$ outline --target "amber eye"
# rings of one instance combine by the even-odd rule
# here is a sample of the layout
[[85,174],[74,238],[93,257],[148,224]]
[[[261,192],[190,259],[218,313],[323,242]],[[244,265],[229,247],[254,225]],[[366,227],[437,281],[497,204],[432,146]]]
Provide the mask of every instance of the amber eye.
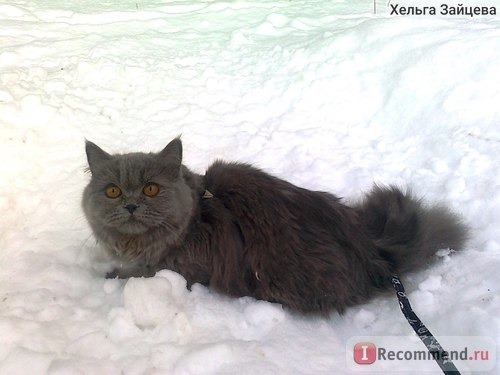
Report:
[[151,182],[151,183],[146,184],[143,189],[143,193],[147,196],[149,197],[153,197],[157,195],[159,191],[159,186],[155,183]]
[[121,194],[122,193],[120,188],[118,186],[114,185],[110,185],[106,188],[105,193],[108,198],[109,198],[113,199],[119,197]]

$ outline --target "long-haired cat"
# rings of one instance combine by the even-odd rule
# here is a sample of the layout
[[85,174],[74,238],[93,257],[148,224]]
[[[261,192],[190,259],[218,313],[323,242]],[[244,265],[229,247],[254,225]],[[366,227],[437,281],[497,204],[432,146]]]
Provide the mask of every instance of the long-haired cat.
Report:
[[204,175],[195,174],[182,164],[182,144],[179,138],[172,140],[160,153],[132,153],[121,155],[110,155],[93,143],[86,141],[86,151],[92,178],[83,193],[83,209],[97,240],[117,261],[117,267],[108,277],[152,276],[160,269],[169,269],[184,275],[189,285],[200,283],[231,296],[247,296],[279,303],[298,311],[327,313],[333,310],[343,311],[347,306],[364,302],[378,292],[390,287],[390,276],[414,270],[428,263],[437,250],[444,248],[460,249],[466,237],[466,228],[457,217],[444,207],[428,207],[408,193],[393,187],[374,187],[359,205],[348,207],[332,194],[303,189],[246,164],[217,162],[210,166]]

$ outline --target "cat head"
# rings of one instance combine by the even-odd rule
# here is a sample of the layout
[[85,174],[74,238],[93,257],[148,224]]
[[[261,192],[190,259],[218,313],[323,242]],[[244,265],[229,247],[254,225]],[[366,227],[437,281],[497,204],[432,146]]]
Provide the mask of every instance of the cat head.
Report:
[[184,176],[185,169],[182,165],[182,142],[177,138],[172,141],[159,153],[132,153],[112,156],[90,141],[86,141],[86,151],[91,179],[83,194],[82,204],[86,217],[98,240],[116,247],[116,242],[121,239],[142,236],[153,239],[173,240],[179,237],[188,225],[194,206],[192,190],[187,184]]

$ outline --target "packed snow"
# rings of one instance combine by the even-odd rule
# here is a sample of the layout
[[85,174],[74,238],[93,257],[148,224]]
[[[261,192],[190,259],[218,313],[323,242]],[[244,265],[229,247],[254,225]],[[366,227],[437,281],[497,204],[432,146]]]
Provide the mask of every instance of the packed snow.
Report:
[[[379,1],[375,15],[372,0],[313,0],[43,1],[9,0],[0,4],[0,314],[0,374],[351,374],[354,370],[347,363],[352,348],[345,344],[353,336],[414,336],[392,293],[328,318],[299,316],[275,304],[246,298],[230,299],[197,284],[189,291],[182,276],[164,269],[151,279],[105,280],[106,263],[80,209],[81,192],[90,178],[86,172],[85,137],[110,152],[159,151],[175,136],[182,134],[186,164],[199,173],[218,158],[252,163],[273,174],[307,188],[332,192],[353,203],[375,182],[408,186],[429,202],[442,202],[463,216],[471,228],[471,240],[461,253],[442,252],[434,266],[403,278],[413,308],[436,336],[487,336],[500,345],[500,129],[500,16],[391,16],[388,5]],[[499,0],[483,1],[479,3],[500,9]]]

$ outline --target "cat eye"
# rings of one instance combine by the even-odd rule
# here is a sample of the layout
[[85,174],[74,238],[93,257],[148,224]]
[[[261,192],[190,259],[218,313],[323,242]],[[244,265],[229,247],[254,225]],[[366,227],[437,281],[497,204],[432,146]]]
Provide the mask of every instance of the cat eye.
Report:
[[114,185],[110,185],[106,188],[105,193],[105,195],[109,198],[113,199],[119,197],[121,194],[122,193],[120,188],[118,186]]
[[159,187],[158,184],[152,182],[147,184],[146,184],[143,189],[143,193],[147,196],[149,197],[153,197],[157,195],[159,191]]

